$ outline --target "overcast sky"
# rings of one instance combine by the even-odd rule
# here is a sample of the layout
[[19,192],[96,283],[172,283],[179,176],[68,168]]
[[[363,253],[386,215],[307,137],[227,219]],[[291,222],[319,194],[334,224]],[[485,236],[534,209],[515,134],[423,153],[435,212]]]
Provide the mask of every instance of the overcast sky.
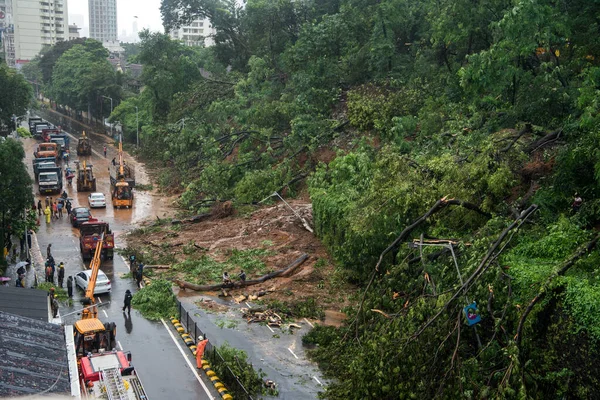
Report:
[[[138,16],[137,21],[138,31],[146,27],[154,31],[163,31],[160,13],[160,0],[117,0],[117,13],[118,35],[121,36],[122,31],[125,30],[129,36],[132,32],[132,23],[136,20],[135,16]],[[76,15],[83,15],[85,28],[89,26],[88,15],[88,0],[68,0],[69,23],[73,23],[73,19],[76,19]]]

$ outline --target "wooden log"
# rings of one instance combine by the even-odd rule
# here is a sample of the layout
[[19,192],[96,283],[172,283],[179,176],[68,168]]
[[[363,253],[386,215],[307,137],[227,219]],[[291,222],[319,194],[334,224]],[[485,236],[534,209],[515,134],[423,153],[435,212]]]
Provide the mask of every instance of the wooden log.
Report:
[[176,279],[174,282],[181,288],[191,289],[197,291],[214,291],[221,290],[224,288],[239,288],[259,284],[271,279],[282,276],[288,276],[292,273],[310,257],[306,254],[305,253],[286,267],[277,271],[265,275],[257,279],[252,280],[248,280],[244,282],[238,281],[226,285],[222,284],[208,285],[199,285]]

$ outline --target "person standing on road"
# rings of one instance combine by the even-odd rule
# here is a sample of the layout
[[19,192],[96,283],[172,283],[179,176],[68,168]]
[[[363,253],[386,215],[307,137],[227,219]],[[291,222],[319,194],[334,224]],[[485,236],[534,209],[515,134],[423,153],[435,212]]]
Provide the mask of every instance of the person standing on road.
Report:
[[42,204],[41,200],[38,200],[37,206],[38,212],[38,216],[41,216],[43,212]]
[[44,213],[46,217],[46,223],[49,224],[50,224],[51,220],[51,213],[50,208],[51,207],[47,206],[44,211]]
[[60,201],[57,205],[58,213],[58,217],[61,218],[63,217],[63,203],[61,202]]
[[61,289],[63,287],[64,275],[65,271],[63,262],[61,262],[58,267],[58,284]]
[[141,288],[141,284],[143,277],[143,267],[144,267],[142,263],[141,262],[138,266],[136,274],[136,281],[138,288]]
[[65,209],[66,207],[67,216],[70,215],[72,207],[71,203],[68,199],[66,202]]
[[47,196],[45,200],[45,205],[46,207],[50,206],[52,202],[50,198]]
[[132,295],[129,289],[127,289],[125,294],[124,301],[123,311],[124,313],[126,308],[127,310],[127,312],[130,313],[131,307],[131,301],[133,296]]
[[67,279],[67,290],[68,296],[70,299],[73,295],[73,277],[71,276],[70,275]]
[[47,249],[47,257],[49,260],[52,256],[51,249],[52,244],[50,244],[52,243],[48,244]]
[[54,203],[52,205],[52,218],[58,219],[58,210],[57,203],[55,200]]
[[104,144],[103,149],[104,156],[106,159],[107,153],[107,146],[105,145]]
[[112,162],[112,165],[115,166],[116,166],[116,158],[114,157],[111,162]]
[[53,276],[52,269],[51,265],[47,262],[46,264],[45,271],[45,281],[53,283]]

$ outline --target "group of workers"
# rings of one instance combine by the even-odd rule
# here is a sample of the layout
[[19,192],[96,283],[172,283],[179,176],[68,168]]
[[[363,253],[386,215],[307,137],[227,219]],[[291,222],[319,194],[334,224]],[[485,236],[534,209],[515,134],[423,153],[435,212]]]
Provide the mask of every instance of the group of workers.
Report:
[[63,214],[69,215],[72,209],[72,204],[68,198],[68,194],[64,190],[60,197],[56,200],[46,196],[45,203],[43,205],[41,200],[38,200],[37,206],[34,202],[33,207],[34,212],[37,208],[38,216],[45,215],[46,223],[50,224],[53,219],[57,220],[63,217]]
[[[226,270],[223,274],[222,278],[223,282],[223,285],[230,285],[233,283],[227,271]],[[245,282],[246,280],[246,275],[244,271],[242,269],[239,274],[237,276],[241,282]]]

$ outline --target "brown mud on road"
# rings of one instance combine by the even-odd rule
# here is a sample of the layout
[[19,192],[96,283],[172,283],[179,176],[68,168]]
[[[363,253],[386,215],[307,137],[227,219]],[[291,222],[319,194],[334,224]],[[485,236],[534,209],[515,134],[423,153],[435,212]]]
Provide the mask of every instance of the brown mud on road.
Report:
[[[304,228],[301,221],[282,202],[261,207],[246,215],[237,215],[234,209],[224,212],[220,209],[213,211],[212,216],[202,222],[176,225],[145,224],[143,228],[133,232],[126,238],[129,247],[155,260],[167,260],[164,264],[168,266],[194,258],[206,256],[218,262],[225,262],[234,251],[245,251],[260,249],[266,251],[260,258],[266,266],[265,270],[247,276],[248,280],[257,278],[265,273],[284,268],[305,253],[310,257],[289,277],[272,279],[260,284],[230,291],[233,297],[243,293],[251,294],[261,291],[273,291],[260,299],[268,301],[275,300],[293,303],[311,298],[324,308],[339,312],[350,300],[356,289],[345,282],[340,271],[336,270],[321,242],[310,232]],[[312,205],[304,200],[289,200],[295,211],[308,221],[312,222]],[[194,277],[184,270],[179,269],[175,274],[167,268],[153,270],[155,275],[192,281]],[[235,277],[240,270],[228,270],[230,276]],[[213,284],[221,282],[217,280],[193,283]],[[181,291],[179,296],[185,296],[187,292]],[[210,293],[196,293],[206,295]]]

